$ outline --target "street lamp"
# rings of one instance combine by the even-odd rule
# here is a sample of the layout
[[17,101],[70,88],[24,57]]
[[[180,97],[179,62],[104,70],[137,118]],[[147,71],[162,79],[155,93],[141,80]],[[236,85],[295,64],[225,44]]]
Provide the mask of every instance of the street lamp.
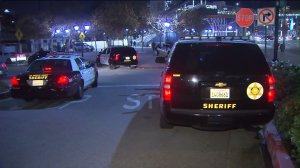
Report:
[[86,26],[88,25],[84,26],[84,27],[86,31],[90,30],[90,26]]
[[126,33],[127,45],[128,46],[129,45],[128,42],[128,33],[129,29],[127,28],[125,29]]
[[8,9],[5,9],[4,12],[5,13],[9,13],[12,12]]
[[[88,25],[80,26],[76,25],[75,27],[74,25],[74,30],[77,31],[79,32],[77,33],[82,33],[80,32],[86,33],[89,29],[90,31],[90,26]],[[83,37],[82,40],[81,38],[82,42],[81,45],[82,43],[81,48],[82,54],[81,54],[83,58],[83,39],[84,41]]]

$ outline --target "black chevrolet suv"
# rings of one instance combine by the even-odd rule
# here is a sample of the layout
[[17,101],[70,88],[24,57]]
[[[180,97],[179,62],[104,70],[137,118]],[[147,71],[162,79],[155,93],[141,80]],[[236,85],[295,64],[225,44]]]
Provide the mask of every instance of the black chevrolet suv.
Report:
[[162,75],[160,101],[161,110],[160,123],[160,128],[171,128],[175,125],[179,125],[190,126],[201,129],[220,129],[238,127],[243,127],[264,124],[272,119],[275,108],[273,103],[275,94],[275,82],[265,58],[259,47],[254,43],[241,40],[183,40],[177,42],[173,47],[169,55],[166,67]]

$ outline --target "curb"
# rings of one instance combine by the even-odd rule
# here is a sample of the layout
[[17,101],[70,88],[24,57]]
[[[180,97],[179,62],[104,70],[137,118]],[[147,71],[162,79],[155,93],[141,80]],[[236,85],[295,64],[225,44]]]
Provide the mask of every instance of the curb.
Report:
[[273,167],[276,168],[295,168],[295,167],[285,147],[282,142],[281,138],[274,124],[274,122],[272,119],[270,122],[265,125],[264,134],[264,135],[269,153],[271,158]]

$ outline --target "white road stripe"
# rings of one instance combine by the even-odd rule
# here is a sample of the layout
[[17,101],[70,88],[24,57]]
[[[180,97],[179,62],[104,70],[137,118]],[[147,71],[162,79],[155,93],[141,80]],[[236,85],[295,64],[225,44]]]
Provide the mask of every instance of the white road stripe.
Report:
[[84,95],[84,98],[80,100],[74,101],[69,102],[64,105],[59,107],[58,109],[61,110],[64,108],[66,108],[68,106],[72,104],[85,102],[86,101],[92,97],[91,95]]
[[144,84],[138,84],[136,85],[101,85],[96,87],[101,88],[108,88],[123,87],[158,87],[161,85],[157,84],[150,85]]

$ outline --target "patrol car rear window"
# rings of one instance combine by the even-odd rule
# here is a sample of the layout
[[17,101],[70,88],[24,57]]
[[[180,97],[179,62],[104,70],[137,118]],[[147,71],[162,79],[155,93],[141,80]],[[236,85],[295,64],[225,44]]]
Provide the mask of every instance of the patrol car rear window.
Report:
[[170,61],[170,67],[182,72],[198,73],[199,72],[223,72],[233,74],[258,74],[265,73],[269,72],[269,68],[264,56],[258,46],[250,44],[223,43],[217,44],[219,43],[204,43],[192,44],[183,43],[177,44]]
[[51,71],[54,72],[68,72],[72,70],[70,61],[68,60],[56,59],[52,59],[54,60],[38,60],[32,63],[30,66],[27,71],[32,72],[43,72],[43,69],[46,67],[51,67]]

